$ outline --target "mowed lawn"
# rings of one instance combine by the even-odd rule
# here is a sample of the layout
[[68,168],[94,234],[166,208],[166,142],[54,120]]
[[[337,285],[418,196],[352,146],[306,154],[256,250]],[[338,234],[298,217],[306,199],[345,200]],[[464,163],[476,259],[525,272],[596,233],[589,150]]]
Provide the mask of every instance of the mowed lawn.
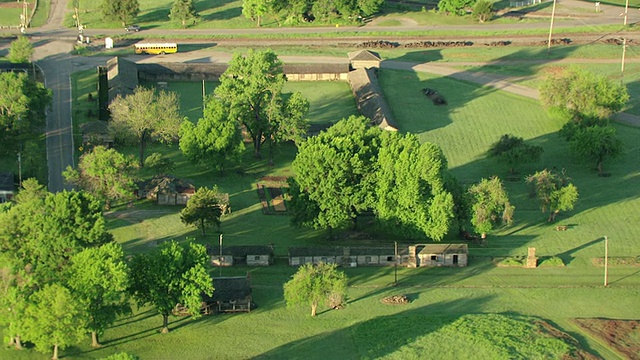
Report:
[[[162,318],[148,308],[139,309],[130,317],[123,318],[103,335],[104,348],[93,350],[85,344],[61,352],[71,358],[94,359],[125,350],[144,359],[230,359],[261,358],[418,359],[427,354],[434,358],[488,358],[497,359],[530,358],[525,351],[504,342],[509,335],[523,340],[528,335],[519,322],[531,323],[533,318],[549,321],[578,340],[582,347],[608,360],[620,357],[612,350],[571,323],[573,317],[639,319],[640,278],[637,267],[616,266],[609,270],[609,288],[602,287],[604,268],[593,265],[593,259],[604,255],[603,235],[609,236],[609,255],[615,257],[640,255],[640,198],[639,129],[616,125],[628,151],[618,160],[604,165],[611,177],[600,178],[586,166],[569,157],[566,143],[555,134],[563,122],[548,117],[535,101],[467,83],[422,73],[380,70],[380,82],[402,131],[417,133],[423,141],[432,141],[444,149],[451,170],[462,183],[469,184],[492,175],[506,176],[506,167],[483,156],[490,144],[507,132],[546,148],[542,161],[521,170],[523,175],[544,167],[565,168],[582,194],[575,211],[559,214],[557,223],[569,226],[568,231],[556,231],[529,197],[523,181],[506,183],[516,210],[514,224],[490,235],[488,247],[471,246],[469,267],[451,269],[398,269],[399,286],[393,288],[393,268],[344,268],[350,279],[347,308],[337,311],[322,311],[317,318],[310,318],[308,308],[286,309],[281,286],[294,272],[281,257],[275,266],[267,268],[238,267],[212,271],[213,275],[231,276],[251,273],[256,310],[249,314],[207,316],[195,321],[172,317],[170,335],[157,334]],[[217,184],[223,192],[230,192],[233,214],[222,222],[225,244],[275,244],[277,256],[285,256],[287,246],[327,244],[323,232],[290,227],[287,216],[262,215],[254,183],[264,175],[291,175],[290,164],[296,153],[293,144],[280,147],[273,167],[247,153],[244,174],[230,173],[222,176],[203,165],[191,166],[175,148],[152,146],[147,152],[160,151],[170,155],[178,165],[176,174],[193,179],[198,186]],[[129,254],[149,250],[160,240],[193,236],[200,242],[217,245],[218,234],[213,232],[204,237],[179,222],[178,209],[141,204],[130,211],[118,211],[109,216],[109,226]],[[289,83],[287,89],[301,91],[312,100],[311,121],[331,122],[354,112],[353,100],[346,83],[327,83],[337,88],[321,90],[324,83]],[[526,254],[528,246],[535,246],[541,261],[550,256],[559,256],[566,266],[534,269],[496,268],[490,257]],[[192,102],[184,108],[197,116],[201,84],[169,84],[170,89],[184,85],[181,99]],[[425,87],[436,89],[448,100],[448,106],[436,107],[419,91]],[[379,302],[384,296],[405,293],[412,301],[407,305],[386,305]],[[0,350],[0,359],[34,358],[34,353]],[[555,358],[550,351],[544,358]],[[536,346],[546,348],[544,340]]]

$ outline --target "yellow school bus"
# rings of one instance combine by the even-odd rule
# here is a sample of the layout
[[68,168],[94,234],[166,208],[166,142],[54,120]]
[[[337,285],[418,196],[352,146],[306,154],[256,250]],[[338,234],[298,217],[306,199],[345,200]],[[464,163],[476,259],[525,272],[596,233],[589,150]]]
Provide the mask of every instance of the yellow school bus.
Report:
[[134,45],[136,54],[154,54],[152,55],[175,53],[177,52],[177,43],[139,43]]

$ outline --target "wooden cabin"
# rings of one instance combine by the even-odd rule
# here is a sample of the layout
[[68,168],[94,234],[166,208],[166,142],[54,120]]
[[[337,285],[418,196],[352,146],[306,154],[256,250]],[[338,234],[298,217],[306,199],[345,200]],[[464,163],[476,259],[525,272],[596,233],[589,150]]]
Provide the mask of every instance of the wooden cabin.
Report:
[[415,263],[412,263],[411,267],[436,267],[443,266],[460,267],[467,266],[468,258],[468,248],[467,244],[428,244],[422,245],[418,244],[418,245],[408,247],[410,256],[415,253]]
[[273,246],[247,245],[240,245],[236,246],[223,246],[221,257],[219,247],[213,246],[209,246],[207,247],[211,260],[212,266],[226,266],[237,265],[260,266],[268,266],[273,264],[274,260],[274,250]]
[[252,299],[252,293],[249,276],[241,276],[239,277],[221,277],[213,278],[213,285],[215,289],[211,297],[203,295],[203,302],[205,304],[203,312],[208,314],[214,312],[220,313],[233,312],[250,312],[253,306]]

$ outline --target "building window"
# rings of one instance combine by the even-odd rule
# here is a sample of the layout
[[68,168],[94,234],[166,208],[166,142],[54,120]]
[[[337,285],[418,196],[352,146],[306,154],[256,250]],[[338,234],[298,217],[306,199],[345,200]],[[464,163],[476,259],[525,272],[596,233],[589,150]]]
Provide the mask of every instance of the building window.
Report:
[[394,256],[388,256],[387,259],[388,262],[394,261]]
[[431,260],[433,261],[437,261],[438,259],[437,260],[437,255],[431,255]]
[[254,256],[254,261],[259,261],[260,260],[260,256]]
[[365,259],[365,263],[370,263],[371,261],[371,256],[366,256]]

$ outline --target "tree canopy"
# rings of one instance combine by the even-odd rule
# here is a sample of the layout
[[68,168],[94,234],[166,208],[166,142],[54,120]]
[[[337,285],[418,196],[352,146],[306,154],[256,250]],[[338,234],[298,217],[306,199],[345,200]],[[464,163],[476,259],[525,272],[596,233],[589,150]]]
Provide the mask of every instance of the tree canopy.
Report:
[[336,20],[341,22],[356,23],[360,21],[363,16],[369,16],[378,12],[384,0],[361,0],[357,1],[341,0],[335,0],[331,1],[323,0],[284,0],[280,1],[258,0],[243,0],[243,6],[242,14],[247,18],[256,22],[259,27],[263,16],[269,14],[282,26],[282,23],[294,25],[306,22],[311,22],[328,23]]
[[196,23],[199,17],[192,0],[174,0],[170,13],[169,17],[174,21],[179,21],[184,29],[185,28]]
[[124,141],[131,140],[136,141],[139,145],[139,163],[142,168],[144,164],[144,151],[148,141],[172,142],[178,139],[179,130],[183,118],[179,112],[180,108],[178,96],[175,92],[157,91],[153,88],[149,89],[141,87],[136,87],[133,94],[122,97],[118,95],[109,106],[111,117],[110,127],[115,133],[117,138]]
[[214,97],[208,97],[204,110],[203,118],[199,119],[196,125],[188,121],[183,122],[180,129],[180,148],[185,156],[192,161],[207,164],[216,168],[222,172],[227,165],[234,165],[240,162],[241,156],[245,149],[240,128],[240,124],[235,120],[229,117],[226,109],[221,101]]
[[40,352],[49,352],[53,346],[53,354],[52,359],[58,359],[58,350],[77,343],[85,334],[84,321],[82,314],[82,305],[71,293],[68,289],[58,284],[46,285],[30,297],[30,302],[25,312],[26,321],[25,326],[26,337],[36,346],[36,350]]
[[603,166],[605,161],[610,160],[622,155],[623,151],[623,144],[616,134],[616,129],[612,126],[589,126],[577,130],[574,134],[569,142],[571,152],[579,158],[594,165],[599,174],[603,174]]
[[163,316],[163,322],[162,333],[169,333],[168,318],[173,308],[178,304],[182,304],[194,318],[200,316],[201,300],[201,293],[211,296],[214,290],[212,280],[207,270],[209,259],[206,248],[202,245],[191,242],[182,245],[172,240],[163,243],[153,252],[136,255],[130,263],[131,275],[131,284],[130,291],[137,301],[139,305],[150,304]]
[[320,210],[315,219],[308,219],[316,228],[333,229],[343,229],[355,226],[358,213],[373,208],[375,196],[375,180],[376,159],[379,147],[381,129],[369,126],[367,118],[353,116],[337,123],[325,131],[300,143],[297,155],[292,164],[295,177],[300,189]]
[[220,198],[217,187],[210,189],[206,187],[200,187],[187,202],[186,206],[180,213],[181,221],[187,225],[191,225],[192,224],[202,231],[202,235],[205,236],[206,234],[205,230],[212,225],[216,225],[219,231],[220,223],[220,218],[223,212],[223,205]]
[[571,119],[578,122],[591,119],[600,120],[605,120],[609,118],[615,113],[623,109],[629,98],[626,87],[618,82],[576,67],[572,67],[563,74],[547,78],[543,83],[540,89],[540,95],[542,103],[547,109],[557,111]]
[[54,194],[48,193],[42,198],[32,197],[28,202],[21,202],[14,206],[7,212],[2,214],[5,218],[4,226],[0,228],[0,250],[10,252],[21,266],[29,265],[31,274],[37,285],[61,280],[63,276],[62,271],[68,267],[71,257],[85,248],[99,246],[113,240],[112,236],[106,229],[100,201],[86,192],[64,191]]
[[130,307],[125,296],[129,283],[129,276],[128,267],[124,261],[124,254],[122,248],[118,243],[111,242],[99,247],[86,249],[73,256],[67,275],[67,283],[74,296],[82,306],[82,315],[85,320],[85,326],[92,334],[92,347],[100,346],[98,336],[103,333],[106,328],[114,323],[118,315],[130,312]]
[[80,158],[77,170],[69,167],[62,173],[67,181],[94,195],[99,199],[105,202],[105,206],[108,210],[112,203],[119,200],[131,200],[135,198],[135,173],[137,169],[134,158],[131,156],[126,157],[112,148],[108,149],[103,146],[95,146],[90,153],[83,154]]
[[301,138],[306,130],[304,119],[308,110],[308,101],[301,96],[294,94],[288,98],[283,97],[282,90],[286,79],[283,73],[282,63],[274,52],[270,50],[260,51],[249,50],[246,56],[235,52],[226,71],[220,78],[220,85],[215,89],[214,96],[222,105],[229,119],[236,121],[246,129],[252,139],[255,156],[260,157],[262,145],[266,142],[271,146],[282,140],[295,140]]
[[470,9],[476,2],[476,0],[440,0],[438,3],[438,11],[441,12],[448,13],[459,16],[463,16],[467,14],[467,9]]
[[0,76],[0,128],[4,131],[0,131],[0,144],[6,150],[20,150],[25,140],[41,132],[44,127],[46,119],[46,109],[50,106],[52,99],[52,92],[41,83],[30,80],[27,74],[23,73],[3,72]]
[[511,173],[515,174],[515,166],[525,163],[538,162],[544,150],[541,146],[530,145],[525,143],[523,138],[514,136],[509,134],[506,134],[501,136],[501,137],[496,143],[492,144],[488,152],[489,156],[498,158],[499,160],[509,164]]
[[440,240],[449,232],[454,216],[454,203],[452,194],[445,189],[445,174],[447,170],[447,161],[439,147],[431,143],[420,143],[416,135],[404,135],[394,132],[384,132],[382,136],[382,141],[377,160],[378,168],[376,175],[376,199],[375,212],[380,220],[388,223],[387,227],[407,236],[424,236],[436,240]]
[[34,49],[32,44],[28,38],[24,36],[18,36],[16,40],[12,41],[9,51],[8,58],[11,63],[29,63],[34,52]]
[[140,12],[138,0],[103,0],[102,5],[102,12],[105,17],[122,22],[123,27],[124,25],[131,24]]
[[325,301],[334,305],[342,305],[346,296],[347,276],[341,271],[337,270],[337,264],[328,264],[324,263],[314,264],[307,263],[299,267],[297,272],[293,275],[291,280],[284,284],[284,297],[288,307],[300,304],[311,305],[311,316],[316,316],[317,307],[320,302]]
[[471,211],[472,215],[471,222],[476,232],[480,233],[484,240],[487,233],[493,229],[495,225],[503,222],[508,224],[512,222],[513,217],[514,207],[510,204],[507,193],[503,186],[502,181],[497,177],[493,177],[489,179],[483,179],[477,184],[471,186],[468,191],[470,196]]
[[561,211],[572,210],[578,199],[578,192],[576,187],[571,183],[569,178],[563,173],[558,173],[545,169],[528,176],[526,181],[531,188],[531,194],[539,199],[541,212],[549,211],[549,215],[548,222],[554,221],[557,214]]
[[337,123],[325,131],[300,143],[298,153],[292,164],[295,186],[290,186],[292,219],[295,225],[311,226],[327,229],[344,229],[357,226],[357,216],[366,211],[372,211],[383,226],[405,236],[427,237],[436,240],[442,239],[452,226],[454,217],[454,198],[446,186],[447,161],[439,148],[431,143],[420,144],[415,135],[384,132],[377,127],[372,127],[366,118],[353,116]]

